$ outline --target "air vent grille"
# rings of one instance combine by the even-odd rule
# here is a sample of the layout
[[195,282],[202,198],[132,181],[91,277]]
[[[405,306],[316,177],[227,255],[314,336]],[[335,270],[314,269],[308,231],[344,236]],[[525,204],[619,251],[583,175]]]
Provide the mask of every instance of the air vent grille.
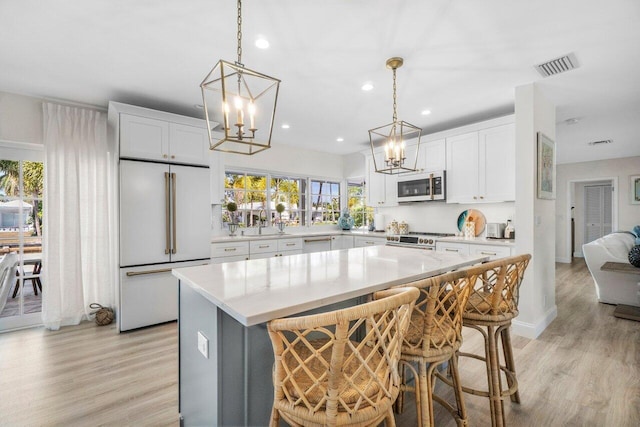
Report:
[[570,53],[570,54],[557,58],[535,66],[538,72],[544,77],[548,77],[578,68],[578,63],[574,53]]
[[613,140],[609,139],[608,140],[604,140],[589,142],[588,145],[594,145],[609,144],[613,142]]

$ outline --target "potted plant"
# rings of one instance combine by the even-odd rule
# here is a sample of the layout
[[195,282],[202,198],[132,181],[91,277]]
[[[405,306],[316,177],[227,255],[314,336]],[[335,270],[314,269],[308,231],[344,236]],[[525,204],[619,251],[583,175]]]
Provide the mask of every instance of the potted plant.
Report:
[[282,220],[282,212],[286,211],[285,210],[285,206],[281,203],[278,203],[275,208],[278,213],[278,218],[276,221],[276,223],[278,227],[280,233],[284,233],[284,229],[286,225]]
[[236,232],[238,227],[237,218],[235,213],[237,210],[237,204],[234,202],[228,202],[226,207],[228,212],[229,212],[230,220],[231,221],[228,225],[229,233],[230,231],[230,236],[235,236],[235,232]]

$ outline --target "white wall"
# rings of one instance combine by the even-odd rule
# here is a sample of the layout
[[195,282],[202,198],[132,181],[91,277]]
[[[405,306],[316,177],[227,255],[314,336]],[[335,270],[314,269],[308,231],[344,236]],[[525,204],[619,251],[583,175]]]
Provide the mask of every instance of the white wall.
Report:
[[274,172],[303,176],[343,179],[343,156],[280,145],[272,140],[272,148],[252,156],[223,153],[223,160],[225,168],[233,167]]
[[343,156],[343,176],[346,178],[356,178],[354,177],[362,178],[366,177],[366,158],[364,154],[358,152]]
[[[376,208],[376,213],[385,214],[385,225],[395,219],[399,222],[406,221],[410,231],[423,232],[458,233],[457,222],[458,216],[467,209],[476,209],[483,213],[487,222],[499,222],[506,223],[507,219],[512,219],[517,232],[517,224],[515,218],[515,204],[511,202],[467,205],[463,204],[449,204],[441,202],[424,202],[385,208]],[[486,230],[479,236],[485,236]]]
[[[619,186],[614,191],[612,201],[617,204],[617,229],[630,231],[635,225],[640,225],[640,205],[631,204],[631,190],[630,175],[640,175],[640,157],[630,157],[626,158],[566,164],[557,165],[557,189],[556,210],[557,214],[556,229],[556,245],[557,261],[562,262],[570,262],[571,258],[570,225],[571,189],[571,183],[589,180],[599,180],[616,178]],[[579,194],[575,194],[575,203],[579,203]],[[576,240],[576,252],[580,251]]]
[[43,126],[42,99],[1,92],[0,93],[0,141],[42,144],[43,138]]
[[513,323],[514,333],[531,338],[537,337],[557,315],[557,309],[555,303],[555,201],[538,199],[536,193],[536,171],[537,133],[541,132],[555,141],[555,106],[545,99],[535,83],[517,87],[515,92],[516,140],[516,199],[515,208],[517,220],[516,253],[531,253],[532,258],[520,289],[519,316]]

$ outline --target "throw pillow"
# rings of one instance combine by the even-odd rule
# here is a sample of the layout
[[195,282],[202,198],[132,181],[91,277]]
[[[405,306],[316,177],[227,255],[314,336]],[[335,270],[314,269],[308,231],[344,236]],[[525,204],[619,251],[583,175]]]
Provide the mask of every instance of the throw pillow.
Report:
[[640,267],[640,245],[635,245],[630,251],[628,257],[630,263],[636,267]]

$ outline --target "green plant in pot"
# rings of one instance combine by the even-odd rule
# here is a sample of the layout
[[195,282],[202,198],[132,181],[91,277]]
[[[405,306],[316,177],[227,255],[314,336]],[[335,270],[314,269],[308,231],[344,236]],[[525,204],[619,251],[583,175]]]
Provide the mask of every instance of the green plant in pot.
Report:
[[282,220],[282,212],[286,211],[285,210],[285,206],[281,203],[278,203],[275,208],[278,214],[278,218],[276,222],[280,233],[284,233],[284,229],[286,225]]
[[237,218],[235,213],[237,210],[237,204],[234,202],[228,202],[226,208],[229,213],[231,221],[228,225],[229,233],[230,231],[230,236],[235,236],[238,227]]

